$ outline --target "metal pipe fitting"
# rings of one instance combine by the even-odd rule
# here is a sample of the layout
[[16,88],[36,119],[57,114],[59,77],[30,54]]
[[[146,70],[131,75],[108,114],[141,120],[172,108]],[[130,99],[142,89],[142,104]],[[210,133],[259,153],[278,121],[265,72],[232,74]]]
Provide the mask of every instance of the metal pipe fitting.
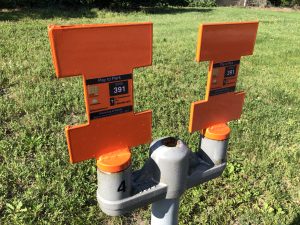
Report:
[[159,183],[165,183],[168,187],[166,199],[171,199],[180,197],[186,189],[186,184],[188,172],[189,162],[188,162],[190,150],[188,148],[182,141],[172,137],[166,137],[153,142],[152,142],[150,146],[151,157],[159,169],[160,173],[153,178]]
[[202,135],[200,136],[201,140],[200,151],[204,151],[203,152],[209,159],[214,165],[219,165],[226,162],[226,156],[228,144],[228,140],[230,139],[220,140],[216,140],[208,138]]

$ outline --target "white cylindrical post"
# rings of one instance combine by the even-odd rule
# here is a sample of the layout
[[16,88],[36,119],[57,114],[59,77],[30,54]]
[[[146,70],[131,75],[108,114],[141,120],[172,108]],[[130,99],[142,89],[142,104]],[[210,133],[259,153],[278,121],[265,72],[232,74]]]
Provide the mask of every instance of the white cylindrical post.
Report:
[[176,199],[165,199],[155,202],[152,204],[151,221],[151,225],[177,225],[178,223],[178,218],[179,202],[179,198],[174,198]]

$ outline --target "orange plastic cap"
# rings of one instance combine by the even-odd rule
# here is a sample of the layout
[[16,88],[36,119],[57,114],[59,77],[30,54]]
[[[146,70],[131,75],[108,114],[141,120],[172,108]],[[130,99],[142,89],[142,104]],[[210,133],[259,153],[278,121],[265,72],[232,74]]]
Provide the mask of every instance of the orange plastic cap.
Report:
[[224,140],[229,138],[230,132],[230,128],[224,123],[220,123],[222,124],[219,124],[211,126],[204,130],[203,135],[207,138],[215,140]]
[[126,169],[130,164],[131,162],[131,153],[128,148],[123,148],[125,149],[122,149],[104,154],[100,156],[97,160],[97,165],[98,169],[104,172],[108,172],[113,173],[119,172]]

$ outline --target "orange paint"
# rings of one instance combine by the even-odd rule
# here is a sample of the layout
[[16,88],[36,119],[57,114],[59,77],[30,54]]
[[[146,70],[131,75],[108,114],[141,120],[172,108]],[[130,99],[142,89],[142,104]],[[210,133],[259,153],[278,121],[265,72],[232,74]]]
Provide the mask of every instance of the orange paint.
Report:
[[200,25],[199,30],[196,58],[196,62],[206,61],[210,61],[206,90],[205,100],[203,100],[192,103],[190,113],[189,132],[200,131],[218,124],[225,124],[232,120],[240,118],[244,101],[245,93],[243,92],[235,92],[236,85],[240,66],[240,60],[242,56],[250,55],[253,54],[254,47],[258,26],[258,22],[239,22],[235,23],[216,23]]
[[221,23],[211,23],[203,24],[199,26],[198,42],[197,47],[196,60],[197,62],[206,61],[228,61],[238,59],[242,56],[251,55],[253,54],[254,47],[258,28],[258,24],[257,20],[252,22],[243,22]]
[[57,77],[59,78],[82,75],[83,82],[86,110],[88,120],[86,124],[65,127],[69,152],[71,162],[73,163],[92,158],[97,158],[99,162],[108,162],[101,157],[115,154],[120,160],[121,165],[114,160],[110,166],[98,163],[103,168],[108,168],[109,172],[115,171],[126,166],[129,161],[119,157],[120,149],[128,149],[135,146],[146,143],[151,142],[152,115],[151,111],[146,111],[138,113],[134,113],[133,88],[133,69],[138,67],[149,66],[152,64],[152,23],[131,23],[127,24],[108,24],[86,25],[58,26],[49,26],[49,36],[53,61]]
[[204,100],[197,101],[192,103],[191,108],[190,124],[189,128],[189,132],[199,131],[207,128],[214,125],[227,122],[232,120],[239,119],[242,112],[242,107],[244,102],[245,92],[238,92],[236,93],[228,93],[211,97],[208,101]]
[[54,65],[57,77],[66,77],[78,75],[82,75],[89,79],[107,76],[132,73],[133,68],[148,66],[152,64],[152,23],[129,23],[127,24],[97,24],[93,25],[49,26],[49,35]]
[[209,127],[201,132],[205,137],[210,139],[217,140],[221,141],[229,138],[230,132],[230,128],[224,123],[220,123],[222,124],[217,124]]
[[97,160],[97,167],[102,171],[113,173],[115,173],[124,170],[130,165],[131,161],[131,154],[128,148],[124,148],[126,149],[121,149],[116,151],[107,153],[100,156]]

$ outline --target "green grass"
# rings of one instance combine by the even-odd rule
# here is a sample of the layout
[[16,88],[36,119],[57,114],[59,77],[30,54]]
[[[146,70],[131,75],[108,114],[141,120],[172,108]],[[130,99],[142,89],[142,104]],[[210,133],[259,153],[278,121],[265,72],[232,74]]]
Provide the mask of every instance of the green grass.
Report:
[[[254,56],[242,58],[238,89],[247,91],[242,119],[229,123],[232,130],[229,148],[227,168],[221,177],[187,191],[181,199],[179,224],[300,224],[300,40],[300,12],[277,12],[262,10],[231,8],[191,9],[164,9],[141,12],[122,13],[84,9],[75,11],[69,10],[23,10],[15,12],[0,12],[0,176],[0,224],[135,224],[150,223],[150,211],[148,207],[134,211],[131,215],[113,218],[107,216],[98,209],[95,193],[96,189],[96,169],[94,159],[74,165],[70,165],[63,127],[68,124],[78,124],[85,121],[82,83],[80,77],[56,80],[52,64],[47,34],[47,24],[68,24],[152,21],[154,25],[153,66],[135,70],[135,110],[139,111],[153,109],[153,139],[168,135],[179,136],[194,150],[198,147],[197,133],[191,135],[187,132],[190,103],[204,97],[208,63],[198,64],[194,62],[198,24],[205,22],[260,20]],[[133,168],[139,168],[147,157],[147,144],[134,149]]]

